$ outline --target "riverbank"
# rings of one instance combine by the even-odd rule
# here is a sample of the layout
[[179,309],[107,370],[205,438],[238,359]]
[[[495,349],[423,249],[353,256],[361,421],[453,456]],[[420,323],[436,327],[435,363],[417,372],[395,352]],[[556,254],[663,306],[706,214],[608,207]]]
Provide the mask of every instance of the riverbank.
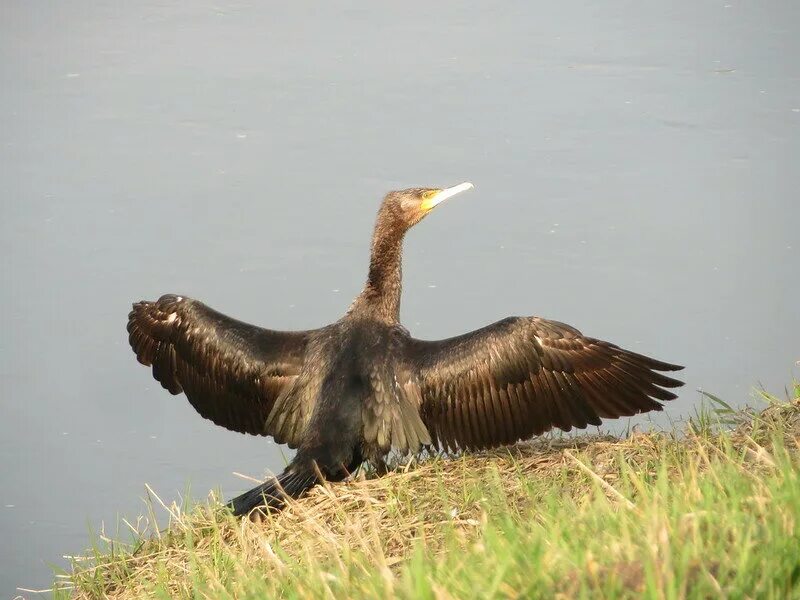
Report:
[[150,532],[146,520],[128,524],[135,535],[131,546],[108,541],[87,557],[76,560],[74,574],[59,578],[57,597],[100,598],[177,597],[242,598],[283,597],[294,598],[481,598],[574,597],[600,594],[610,597],[690,598],[715,596],[786,597],[800,590],[800,388],[795,385],[792,402],[761,394],[766,407],[762,412],[734,412],[719,404],[699,415],[679,431],[636,434],[623,440],[609,437],[549,438],[499,451],[422,461],[382,477],[322,487],[263,522],[237,521],[214,502],[186,509],[171,506],[168,528]]

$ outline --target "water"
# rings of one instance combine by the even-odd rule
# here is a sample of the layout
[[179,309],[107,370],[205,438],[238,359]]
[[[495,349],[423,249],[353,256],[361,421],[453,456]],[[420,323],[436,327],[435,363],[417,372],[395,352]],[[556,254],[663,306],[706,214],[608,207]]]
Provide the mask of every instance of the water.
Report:
[[320,5],[316,3],[4,3],[0,9],[0,154],[2,257],[0,376],[2,383],[0,522],[0,595],[51,584],[48,564],[85,548],[88,527],[114,529],[117,515],[139,515],[146,481],[169,502],[191,484],[196,498],[218,486],[229,495],[246,487],[232,471],[259,475],[284,463],[275,444],[225,431],[200,418],[182,397],[170,397],[134,360],[123,331],[130,302],[171,292],[189,295],[238,318],[278,328],[308,328],[335,320],[364,282],[370,228],[381,195],[389,189],[414,185],[449,185],[469,179],[477,189],[446,204],[408,236],[402,317],[414,334],[425,339],[453,335],[511,314],[538,314],[572,323],[587,333],[684,365],[687,385],[659,422],[688,415],[698,404],[700,386],[740,405],[756,383],[780,392],[798,361],[798,208],[800,132],[800,10],[795,2],[682,2],[672,3],[516,2],[491,7],[479,2]]

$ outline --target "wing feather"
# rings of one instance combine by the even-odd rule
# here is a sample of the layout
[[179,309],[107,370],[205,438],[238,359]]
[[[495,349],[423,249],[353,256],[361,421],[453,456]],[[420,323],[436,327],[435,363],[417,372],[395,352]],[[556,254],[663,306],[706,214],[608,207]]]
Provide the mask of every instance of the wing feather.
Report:
[[681,382],[658,371],[677,371],[682,367],[653,359],[604,341],[584,336],[577,330],[565,324],[536,317],[512,317],[462,336],[438,341],[410,340],[407,349],[408,357],[418,372],[422,401],[420,412],[435,444],[448,449],[492,447],[540,434],[554,427],[567,430],[601,424],[601,418],[615,418],[663,408],[661,402],[677,397],[668,389],[680,386]]
[[501,443],[505,444],[509,444],[518,438],[514,428],[514,424],[517,420],[516,416],[516,408],[515,403],[509,396],[507,387],[500,385],[497,386],[497,404],[502,408],[505,419],[505,435]]
[[232,319],[192,299],[174,295],[164,295],[156,302],[143,301],[134,304],[128,320],[129,342],[139,362],[152,368],[154,378],[173,395],[184,392],[192,405],[202,416],[228,429],[250,434],[284,436],[290,443],[298,441],[299,433],[295,431],[285,433],[267,426],[268,417],[277,398],[293,385],[302,366],[308,332],[281,332],[264,329]]

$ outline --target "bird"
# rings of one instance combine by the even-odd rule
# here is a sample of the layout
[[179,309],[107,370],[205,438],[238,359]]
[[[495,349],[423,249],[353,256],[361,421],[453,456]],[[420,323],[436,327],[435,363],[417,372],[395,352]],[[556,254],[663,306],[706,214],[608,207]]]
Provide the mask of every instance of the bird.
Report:
[[382,201],[375,222],[366,284],[340,319],[324,327],[302,331],[275,331],[236,320],[184,295],[167,294],[154,301],[134,302],[127,324],[130,344],[139,362],[152,368],[152,376],[173,395],[184,393],[199,415],[231,431],[268,437],[297,451],[284,471],[236,497],[227,504],[236,516],[280,509],[319,483],[343,481],[366,462],[385,474],[385,457],[393,451],[405,456],[425,449],[448,453],[486,449],[515,443],[557,428],[566,431],[600,425],[602,420],[661,410],[682,382],[664,374],[681,368],[585,335],[567,324],[535,316],[509,317],[465,334],[441,340],[416,340],[400,322],[403,241],[407,231],[448,199],[474,187],[466,182],[447,188],[414,188],[389,192]]

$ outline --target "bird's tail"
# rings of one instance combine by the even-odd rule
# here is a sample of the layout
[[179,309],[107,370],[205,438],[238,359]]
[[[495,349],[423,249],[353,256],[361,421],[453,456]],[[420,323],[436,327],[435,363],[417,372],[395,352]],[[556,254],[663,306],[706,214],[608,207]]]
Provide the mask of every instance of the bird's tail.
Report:
[[285,504],[287,499],[291,498],[295,499],[301,496],[318,482],[316,474],[312,473],[295,471],[287,469],[277,477],[272,477],[265,482],[231,500],[228,505],[236,516],[249,514],[252,510],[258,507],[264,507],[268,510],[280,510]]

